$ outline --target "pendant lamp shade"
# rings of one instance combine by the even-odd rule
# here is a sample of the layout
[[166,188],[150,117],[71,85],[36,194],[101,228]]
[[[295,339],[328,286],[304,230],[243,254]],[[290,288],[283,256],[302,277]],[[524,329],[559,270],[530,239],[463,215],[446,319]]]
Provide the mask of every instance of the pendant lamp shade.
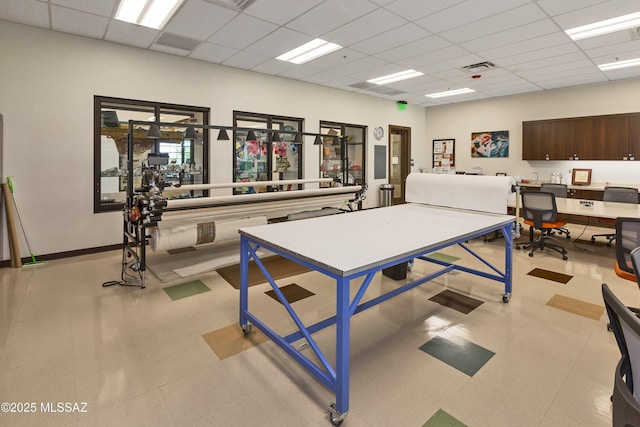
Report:
[[246,141],[253,141],[257,140],[255,133],[253,131],[249,131],[246,137]]
[[197,140],[198,136],[196,131],[195,130],[192,126],[188,126],[185,133],[184,139],[195,140],[193,141]]
[[225,141],[229,140],[229,137],[225,129],[220,129],[217,139],[219,141]]
[[278,132],[273,132],[270,141],[273,142],[281,142],[280,136]]
[[300,133],[296,133],[294,139],[294,143],[301,144],[303,142],[302,139],[302,134]]
[[150,139],[160,139],[162,138],[158,125],[154,124],[151,124],[147,133],[147,138]]
[[314,142],[314,145],[322,145],[322,140],[320,136],[321,135],[316,135]]

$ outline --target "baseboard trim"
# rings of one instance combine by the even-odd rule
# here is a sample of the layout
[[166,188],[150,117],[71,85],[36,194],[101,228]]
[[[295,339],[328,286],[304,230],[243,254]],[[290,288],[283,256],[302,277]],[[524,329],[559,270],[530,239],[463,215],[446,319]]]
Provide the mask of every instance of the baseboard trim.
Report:
[[[113,244],[115,245],[110,245],[90,248],[77,250],[53,253],[49,254],[37,255],[35,257],[37,261],[47,261],[66,258],[74,257],[83,255],[87,255],[109,251],[114,250],[122,249],[122,244]],[[0,262],[0,268],[11,267],[11,260],[4,260]],[[23,257],[21,260],[23,264],[32,262],[31,257]]]

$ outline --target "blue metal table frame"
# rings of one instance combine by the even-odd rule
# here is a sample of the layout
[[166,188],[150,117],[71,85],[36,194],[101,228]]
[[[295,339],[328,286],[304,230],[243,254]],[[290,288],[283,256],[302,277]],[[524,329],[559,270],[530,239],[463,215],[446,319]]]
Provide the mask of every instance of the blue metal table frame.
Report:
[[[346,416],[349,408],[349,387],[350,319],[354,315],[449,272],[456,270],[468,273],[499,282],[504,284],[503,302],[509,302],[512,291],[512,234],[513,220],[509,219],[493,226],[462,235],[438,244],[433,244],[411,253],[406,253],[400,258],[384,261],[351,274],[343,274],[276,245],[271,245],[268,241],[252,236],[249,229],[241,230],[241,252],[240,325],[245,333],[250,333],[254,325],[320,382],[335,394],[336,402],[329,405],[330,421],[335,425],[340,425]],[[336,281],[336,315],[310,325],[304,325],[300,318],[283,294],[257,255],[258,249],[266,249],[330,277]],[[248,289],[248,269],[251,258],[260,269],[297,327],[298,331],[282,337],[249,310]],[[409,261],[416,258],[443,266],[439,270],[365,302],[360,302],[376,273],[385,268]],[[501,231],[505,238],[504,243],[505,255],[503,272],[470,249],[464,242],[495,231]],[[493,272],[488,272],[429,258],[428,254],[455,244],[464,249]],[[336,324],[336,343],[335,368],[328,360],[313,338],[312,334]],[[315,364],[291,344],[301,339],[305,339],[320,363]],[[363,276],[364,280],[352,300],[350,293],[350,281]]]

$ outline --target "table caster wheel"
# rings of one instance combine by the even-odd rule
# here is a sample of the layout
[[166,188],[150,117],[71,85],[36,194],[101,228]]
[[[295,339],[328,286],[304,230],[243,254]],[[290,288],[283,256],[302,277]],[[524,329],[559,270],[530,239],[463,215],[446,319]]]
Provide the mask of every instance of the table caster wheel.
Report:
[[565,255],[563,255],[562,259],[564,260],[568,260],[568,257]]
[[242,333],[246,335],[251,333],[252,331],[252,324],[250,323],[246,323],[248,324],[242,325]]
[[334,426],[338,426],[342,425],[342,424],[344,420],[342,419],[338,419],[331,416],[331,422]]
[[503,303],[508,303],[510,301],[511,295],[503,295],[502,298]]
[[533,257],[535,255],[533,253],[529,253],[529,257]]

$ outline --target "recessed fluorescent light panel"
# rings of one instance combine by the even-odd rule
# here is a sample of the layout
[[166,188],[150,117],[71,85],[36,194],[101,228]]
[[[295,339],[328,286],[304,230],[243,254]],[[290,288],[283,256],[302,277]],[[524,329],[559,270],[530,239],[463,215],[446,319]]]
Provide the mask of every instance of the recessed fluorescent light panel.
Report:
[[459,89],[442,92],[435,93],[424,95],[427,97],[434,98],[438,98],[451,96],[469,93],[475,92],[475,90],[468,88],[461,88],[463,89]]
[[634,13],[614,18],[594,23],[574,28],[564,31],[574,40],[579,40],[592,37],[636,27],[640,26],[640,12]]
[[640,58],[633,59],[621,61],[618,61],[610,63],[602,64],[598,66],[602,71],[607,71],[622,68],[632,67],[636,66],[640,66]]
[[382,85],[412,78],[417,77],[424,75],[424,73],[416,71],[411,69],[396,73],[376,78],[366,81],[374,84]]
[[302,64],[340,49],[343,47],[320,39],[315,39],[309,42],[279,56],[276,59],[296,64]]
[[185,0],[121,0],[118,9],[116,13],[115,18],[122,21],[136,24],[155,29],[161,29],[184,1]]

